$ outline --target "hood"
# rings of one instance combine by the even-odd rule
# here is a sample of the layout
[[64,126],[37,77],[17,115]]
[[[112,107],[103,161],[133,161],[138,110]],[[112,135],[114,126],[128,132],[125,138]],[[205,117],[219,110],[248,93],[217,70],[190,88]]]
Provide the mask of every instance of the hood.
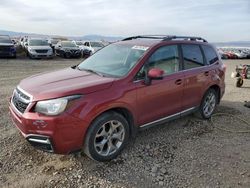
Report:
[[0,47],[1,46],[14,47],[14,44],[12,43],[0,43]]
[[48,99],[55,98],[72,95],[77,94],[86,94],[102,90],[109,88],[112,84],[114,78],[101,77],[101,76],[91,73],[85,71],[81,71],[77,69],[70,68],[67,68],[56,71],[39,74],[29,77],[25,79],[20,82],[19,87],[21,88],[33,96],[33,101],[43,100]]
[[48,50],[52,48],[49,46],[28,46],[29,49],[40,50]]

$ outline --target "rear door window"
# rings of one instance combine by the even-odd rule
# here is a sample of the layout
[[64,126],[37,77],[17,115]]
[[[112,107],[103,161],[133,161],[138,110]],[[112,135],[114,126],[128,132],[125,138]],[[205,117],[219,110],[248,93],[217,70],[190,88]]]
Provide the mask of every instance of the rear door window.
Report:
[[212,64],[219,60],[219,59],[215,51],[212,47],[204,45],[202,45],[202,48],[204,52],[206,59],[206,60],[208,64]]
[[199,45],[188,44],[184,44],[182,45],[182,49],[184,64],[184,69],[191,69],[204,66],[205,64],[203,56],[200,48]]

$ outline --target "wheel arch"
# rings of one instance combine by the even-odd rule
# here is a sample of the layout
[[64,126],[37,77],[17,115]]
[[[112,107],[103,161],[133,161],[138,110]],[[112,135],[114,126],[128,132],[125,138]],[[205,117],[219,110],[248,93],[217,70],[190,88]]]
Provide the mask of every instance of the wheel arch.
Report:
[[217,104],[219,104],[221,99],[221,91],[220,87],[216,84],[215,84],[213,85],[212,85],[207,89],[205,93],[210,89],[214,89],[216,92],[218,96],[217,100]]
[[90,122],[85,134],[84,139],[85,140],[87,134],[93,122],[100,116],[105,113],[111,112],[115,112],[120,114],[128,121],[129,127],[129,135],[134,138],[137,132],[137,127],[135,122],[136,122],[135,118],[132,112],[128,108],[119,106],[115,106],[117,107],[112,107],[108,109],[106,109],[97,114]]
[[113,111],[118,113],[124,116],[125,118],[128,122],[130,128],[129,132],[130,136],[134,137],[136,133],[136,129],[137,131],[135,124],[135,120],[133,115],[131,111],[124,107],[115,107],[113,108],[112,108],[104,112],[102,113],[104,113],[108,111]]

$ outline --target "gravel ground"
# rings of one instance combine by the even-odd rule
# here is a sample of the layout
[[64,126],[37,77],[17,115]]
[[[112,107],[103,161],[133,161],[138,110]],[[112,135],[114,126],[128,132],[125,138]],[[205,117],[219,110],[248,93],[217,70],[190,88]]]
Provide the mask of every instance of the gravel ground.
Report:
[[[18,59],[0,59],[0,157],[0,187],[94,187],[214,187],[250,187],[250,133],[233,133],[222,131],[218,128],[224,128],[236,130],[245,130],[248,128],[243,125],[241,121],[224,116],[214,118],[214,125],[209,121],[200,120],[191,115],[181,119],[140,132],[135,139],[131,140],[129,144],[118,158],[110,162],[104,163],[99,163],[91,160],[81,153],[68,155],[61,155],[51,154],[36,150],[27,143],[19,133],[12,123],[8,113],[8,100],[14,88],[21,79],[36,73],[57,69],[77,64],[82,61],[80,59],[74,60],[67,60],[56,58],[53,60],[29,60],[24,58]],[[236,88],[234,79],[229,77],[236,64],[245,63],[250,63],[250,60],[236,60],[234,61],[228,60],[224,62],[227,66],[226,85],[227,83],[226,92],[220,105],[217,110],[217,112],[229,113],[246,120],[250,121],[250,109],[243,106],[245,100],[250,100],[250,80],[246,81],[243,88]]]

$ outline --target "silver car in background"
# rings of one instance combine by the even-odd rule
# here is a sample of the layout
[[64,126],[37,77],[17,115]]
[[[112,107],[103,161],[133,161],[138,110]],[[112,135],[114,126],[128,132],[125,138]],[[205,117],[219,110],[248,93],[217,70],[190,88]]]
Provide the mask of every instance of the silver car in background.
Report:
[[101,49],[105,46],[104,45],[102,42],[92,41],[87,41],[84,43],[85,49],[86,49],[90,50],[92,54]]
[[33,38],[29,39],[28,38],[28,42],[24,45],[26,45],[27,55],[28,56],[31,58],[52,58],[54,56],[53,51],[47,40],[43,39]]

